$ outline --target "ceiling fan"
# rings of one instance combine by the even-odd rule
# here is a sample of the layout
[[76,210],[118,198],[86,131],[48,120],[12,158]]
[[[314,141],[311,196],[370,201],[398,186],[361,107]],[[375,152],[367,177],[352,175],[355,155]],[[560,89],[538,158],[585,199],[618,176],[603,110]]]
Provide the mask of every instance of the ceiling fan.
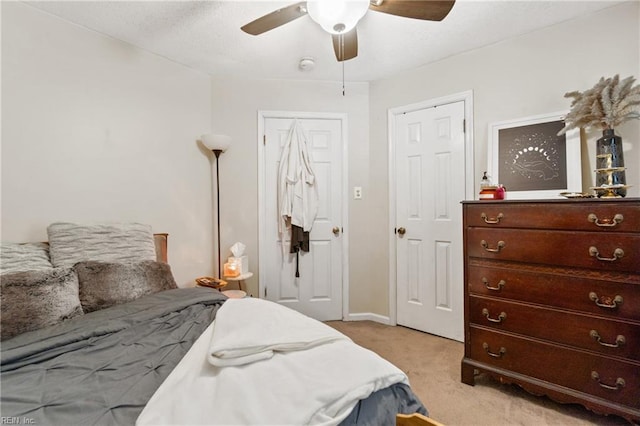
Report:
[[358,46],[356,28],[357,22],[364,16],[368,9],[388,14],[422,20],[441,21],[447,16],[456,0],[309,0],[296,3],[267,14],[241,27],[244,32],[253,35],[258,35],[283,25],[307,14],[326,31],[332,34],[334,51],[338,61],[346,61],[357,56]]

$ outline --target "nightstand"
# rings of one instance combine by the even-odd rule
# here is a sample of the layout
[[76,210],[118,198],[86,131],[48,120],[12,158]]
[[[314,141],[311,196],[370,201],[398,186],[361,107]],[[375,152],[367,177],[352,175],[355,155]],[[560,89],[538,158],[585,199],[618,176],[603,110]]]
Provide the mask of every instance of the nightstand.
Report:
[[253,272],[249,272],[233,277],[224,276],[227,281],[231,281],[238,282],[238,286],[240,290],[243,290],[242,286],[244,281],[249,278],[253,276]]

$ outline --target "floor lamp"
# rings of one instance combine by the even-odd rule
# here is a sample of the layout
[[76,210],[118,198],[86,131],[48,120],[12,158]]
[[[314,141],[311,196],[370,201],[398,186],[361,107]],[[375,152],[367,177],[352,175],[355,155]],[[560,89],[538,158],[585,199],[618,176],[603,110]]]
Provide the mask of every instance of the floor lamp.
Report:
[[217,218],[217,241],[218,273],[217,279],[222,279],[221,247],[220,238],[220,201],[219,168],[219,158],[220,154],[227,150],[231,143],[231,139],[229,136],[216,134],[206,134],[201,137],[202,143],[210,150],[213,152],[216,158],[216,172]]

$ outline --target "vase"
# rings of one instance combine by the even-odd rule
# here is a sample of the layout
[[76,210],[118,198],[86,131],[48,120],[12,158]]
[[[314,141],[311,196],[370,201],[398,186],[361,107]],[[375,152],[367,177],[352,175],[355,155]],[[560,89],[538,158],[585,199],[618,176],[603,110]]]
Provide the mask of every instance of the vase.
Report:
[[596,151],[596,174],[595,189],[598,196],[603,198],[614,197],[625,197],[627,188],[622,143],[622,138],[614,134],[614,129],[604,129],[602,137],[597,140]]

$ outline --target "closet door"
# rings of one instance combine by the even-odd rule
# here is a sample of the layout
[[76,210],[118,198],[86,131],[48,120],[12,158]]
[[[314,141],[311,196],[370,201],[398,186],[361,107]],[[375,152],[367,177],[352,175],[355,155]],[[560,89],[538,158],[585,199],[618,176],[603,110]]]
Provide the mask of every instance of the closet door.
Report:
[[462,212],[460,203],[465,197],[464,101],[416,110],[395,116],[396,138],[396,236],[397,324],[460,341],[463,341],[463,283]]

